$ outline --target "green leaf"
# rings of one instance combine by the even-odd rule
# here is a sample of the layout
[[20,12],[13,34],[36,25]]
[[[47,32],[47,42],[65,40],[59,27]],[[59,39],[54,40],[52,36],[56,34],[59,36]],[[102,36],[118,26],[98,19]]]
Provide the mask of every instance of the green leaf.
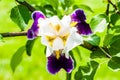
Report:
[[83,80],[83,75],[81,71],[81,68],[79,67],[78,71],[75,73],[74,78],[76,80]]
[[94,80],[94,76],[96,72],[99,65],[100,64],[94,61],[90,61],[88,64],[89,67],[90,65],[90,70],[89,74],[84,75],[84,79],[87,80]]
[[11,67],[13,72],[14,72],[16,68],[20,63],[22,59],[22,56],[25,50],[25,46],[23,46],[19,48],[12,57],[10,64]]
[[107,27],[107,21],[109,20],[107,16],[103,14],[100,14],[95,16],[91,19],[90,23],[90,27],[91,25],[92,30],[94,33],[99,32],[104,32],[104,31]]
[[65,6],[65,7],[69,7],[73,5],[72,4],[74,3],[74,0],[64,0]]
[[46,0],[52,5],[53,9],[54,7],[57,11],[59,3],[58,0]]
[[111,27],[111,30],[114,31],[114,35],[116,35],[120,34],[120,25],[113,25],[115,26]]
[[106,34],[105,38],[104,39],[103,44],[104,46],[108,46],[109,45],[112,38],[113,38],[113,34]]
[[0,41],[4,38],[2,37],[4,36],[0,35]]
[[119,19],[120,21],[120,15],[118,14],[112,14],[110,18],[112,24],[115,25],[118,21]]
[[31,52],[35,41],[35,39],[33,40],[28,40],[26,44],[26,52],[28,56],[31,56]]
[[89,61],[91,62],[88,62],[86,66],[80,66],[78,70],[75,74],[74,79],[77,80],[93,80],[94,78],[94,76],[99,65],[100,64],[94,61]]
[[120,35],[116,36],[115,36],[111,39],[110,44],[109,52],[111,56],[113,56],[119,53],[120,53]]
[[17,1],[23,2],[26,0],[19,0]]
[[90,39],[87,40],[87,42],[95,46],[98,46],[100,42],[100,37],[96,35],[92,35]]
[[93,13],[95,12],[91,9],[91,7],[90,6],[83,4],[78,4],[80,5],[75,4],[73,7],[73,9],[78,9],[78,8],[89,11]]
[[98,58],[102,58],[106,57],[105,53],[98,48],[99,49],[97,49],[91,52],[93,53],[90,54],[90,58],[93,59]]
[[16,7],[12,8],[11,12],[10,17],[12,20],[14,22],[18,25],[21,30],[24,30],[26,27],[30,18],[30,14],[28,9],[26,7],[22,5],[17,5],[19,6],[14,6]]
[[108,63],[108,65],[111,69],[116,71],[119,70],[120,70],[120,57],[112,57]]
[[46,16],[49,17],[50,17],[57,14],[57,13],[53,8],[51,5],[46,5],[42,8],[44,8],[46,12]]
[[76,68],[76,60],[75,59],[72,51],[69,52],[69,53],[74,61],[74,68]]
[[120,12],[120,1],[118,0],[117,2],[117,6]]

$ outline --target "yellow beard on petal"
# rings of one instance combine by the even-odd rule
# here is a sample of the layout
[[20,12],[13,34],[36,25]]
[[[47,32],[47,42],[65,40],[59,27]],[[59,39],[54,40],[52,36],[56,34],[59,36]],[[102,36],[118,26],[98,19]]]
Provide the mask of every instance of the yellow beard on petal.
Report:
[[50,46],[52,46],[53,42],[56,38],[56,36],[46,36],[46,38],[48,41]]
[[55,53],[57,59],[61,58],[60,57],[60,50],[56,50]]
[[75,27],[76,26],[78,22],[72,21],[74,22],[71,22],[70,26],[73,27]]
[[64,47],[66,45],[66,41],[67,41],[69,34],[68,32],[67,34],[66,34],[62,36],[59,37],[63,40]]
[[58,32],[62,29],[61,28],[60,24],[53,25],[52,23],[49,23],[50,27],[56,31]]

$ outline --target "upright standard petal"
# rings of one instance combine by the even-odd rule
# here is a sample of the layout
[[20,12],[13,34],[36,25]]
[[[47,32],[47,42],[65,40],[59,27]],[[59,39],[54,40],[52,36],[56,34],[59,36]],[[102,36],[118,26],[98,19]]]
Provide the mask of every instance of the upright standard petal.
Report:
[[38,20],[40,18],[45,18],[44,14],[42,12],[38,11],[34,11],[31,16],[33,20]]
[[44,14],[42,12],[38,11],[34,11],[32,14],[32,16],[31,16],[34,21],[31,28],[29,29],[27,35],[28,39],[31,39],[29,40],[36,38],[39,31],[37,30],[39,30],[38,23],[38,19],[41,18],[45,18]]
[[85,20],[86,20],[86,17],[83,11],[83,10],[78,9],[74,11],[71,15],[71,20],[72,26],[73,26],[77,27],[78,33],[84,35],[88,35],[92,33],[91,29],[90,28],[89,24],[87,24]]
[[83,10],[78,9],[74,11],[71,15],[71,16],[72,21],[76,21],[79,22],[87,20],[86,19],[85,15]]
[[48,57],[48,59],[47,68],[50,73],[55,74],[62,68],[68,72],[69,74],[71,72],[74,67],[73,65],[73,61],[71,57],[67,58],[66,58],[64,54],[61,54],[60,58],[58,59],[56,58],[54,54],[52,54],[52,55]]

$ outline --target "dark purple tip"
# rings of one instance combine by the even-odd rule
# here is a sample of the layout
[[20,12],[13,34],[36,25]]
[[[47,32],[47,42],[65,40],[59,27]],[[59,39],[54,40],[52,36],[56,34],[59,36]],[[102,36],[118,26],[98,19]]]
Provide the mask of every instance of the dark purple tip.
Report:
[[34,11],[31,16],[32,16],[33,20],[38,20],[40,18],[45,18],[44,14],[42,12],[38,11]]
[[80,34],[87,35],[92,34],[92,32],[90,28],[89,24],[88,24],[85,22],[79,22],[76,27],[77,27],[78,33]]
[[47,68],[50,73],[55,74],[62,68],[65,70],[66,70],[66,72],[70,73],[72,71],[73,67],[73,61],[71,57],[67,58],[66,59],[65,55],[61,55],[59,59],[57,59],[55,55],[52,54],[52,55],[48,57],[48,59]]
[[87,20],[86,19],[86,17],[83,10],[78,9],[74,11],[71,15],[71,16],[72,21],[76,21],[79,22]]

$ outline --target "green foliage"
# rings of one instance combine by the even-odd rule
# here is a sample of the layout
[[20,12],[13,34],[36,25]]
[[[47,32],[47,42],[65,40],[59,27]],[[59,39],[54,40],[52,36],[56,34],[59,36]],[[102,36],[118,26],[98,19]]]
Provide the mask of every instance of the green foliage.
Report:
[[2,35],[0,35],[0,42],[3,38]]
[[52,8],[55,8],[57,11],[59,4],[58,0],[47,0],[49,4],[50,4],[54,7]]
[[93,32],[102,32],[107,28],[107,24],[108,18],[107,16],[103,14],[100,14],[95,16],[91,19],[90,23],[91,29],[92,27]]
[[26,52],[28,56],[31,56],[31,52],[35,41],[35,39],[31,40],[28,40],[26,44]]
[[90,57],[91,59],[100,58],[106,58],[106,55],[105,54],[101,49],[97,48],[96,50],[92,51],[91,55],[90,53]]
[[106,34],[105,39],[104,37],[103,45],[105,46],[109,46],[110,44],[110,42],[114,35],[112,34]]
[[13,21],[17,24],[22,31],[26,28],[27,25],[30,18],[30,14],[28,9],[26,7],[22,5],[17,5],[19,6],[14,6],[16,7],[12,8],[11,12],[10,17],[12,20]]
[[73,4],[74,0],[64,0],[65,6],[68,7],[69,7]]
[[17,1],[23,2],[26,0],[19,0]]
[[114,71],[120,70],[120,57],[118,57],[114,56],[116,57],[112,57],[108,63],[108,65],[111,69],[116,70]]
[[75,74],[74,77],[75,80],[82,80],[83,79],[83,75],[81,71],[81,70],[80,66],[78,70]]
[[100,37],[96,35],[92,35],[90,39],[89,38],[87,42],[95,46],[98,46],[100,42]]
[[120,15],[115,13],[116,14],[112,14],[110,18],[112,25],[115,25],[118,21],[119,19],[120,21]]
[[74,77],[75,80],[93,80],[94,78],[94,76],[99,65],[100,64],[94,61],[90,61],[89,64],[88,62],[86,66],[80,66]]
[[25,50],[25,46],[20,47],[17,51],[16,51],[12,57],[10,65],[12,69],[13,73],[14,72],[16,68],[20,63],[22,60],[22,56]]
[[79,8],[84,10],[89,11],[93,13],[94,13],[94,12],[90,6],[83,4],[78,4],[80,5],[75,4],[73,7],[73,9],[78,9]]
[[110,55],[115,55],[119,53],[120,53],[120,44],[119,46],[120,40],[120,35],[116,36],[115,36],[111,39],[110,43],[110,47],[109,50]]

